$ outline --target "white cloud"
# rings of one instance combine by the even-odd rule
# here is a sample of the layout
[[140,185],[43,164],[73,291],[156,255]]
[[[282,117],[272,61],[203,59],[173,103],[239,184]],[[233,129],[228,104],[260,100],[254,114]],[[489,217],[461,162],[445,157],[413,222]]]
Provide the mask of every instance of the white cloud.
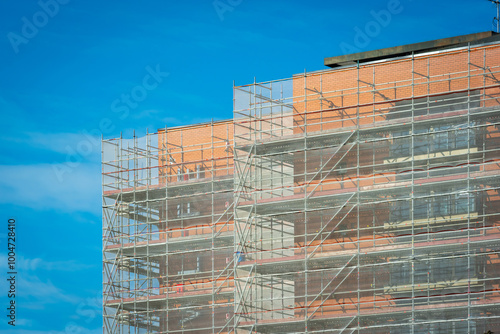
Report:
[[78,211],[100,213],[101,180],[99,164],[82,163],[73,168],[67,167],[62,178],[56,172],[56,164],[17,165],[9,166],[0,166],[0,202],[38,209],[57,209],[66,212],[73,212]]
[[30,319],[18,318],[16,320],[16,326],[31,327],[33,326],[33,320]]
[[[17,327],[20,324],[16,322],[16,327],[13,327],[13,329],[4,330],[0,330],[0,334],[11,334],[14,332],[17,334],[56,334],[56,332],[52,331],[31,330],[21,329]],[[64,332],[59,332],[62,333]]]
[[47,150],[67,155],[71,152],[84,149],[85,157],[94,159],[99,158],[100,150],[100,138],[94,135],[82,131],[82,133],[54,133],[26,132],[12,136],[4,135],[0,137],[1,140],[7,143],[23,144],[28,145],[34,148]]
[[[14,329],[15,334],[102,334],[102,329],[101,327],[93,329],[84,328],[84,327],[77,325],[73,323],[68,323],[63,330],[58,331],[52,330],[28,330],[19,328],[18,329],[16,325],[15,331]],[[0,334],[13,334],[12,328],[7,330],[0,330]]]
[[162,111],[155,109],[148,109],[137,112],[135,112],[131,114],[134,119],[154,118],[158,118],[158,115],[162,113]]
[[[91,265],[79,263],[75,260],[61,261],[46,261],[41,258],[35,258],[31,259],[18,255],[16,261],[16,266],[17,270],[24,271],[35,271],[39,270],[52,271],[67,271],[71,272],[88,269],[93,267],[96,265]],[[7,255],[2,254],[0,257],[0,268],[4,267],[6,271],[7,267]]]
[[[77,305],[82,299],[76,296],[67,293],[56,286],[49,280],[43,280],[34,275],[23,273],[23,275],[17,275],[17,290],[22,299],[22,304],[23,308],[35,310],[45,310],[47,305],[60,304],[62,303],[67,304]],[[3,290],[7,290],[7,280],[0,285]]]
[[7,100],[7,99],[0,95],[0,110],[2,113],[2,120],[4,124],[8,124],[12,128],[22,128],[22,124],[29,124],[28,119],[24,110],[16,103],[11,100]]
[[66,154],[68,153],[68,146],[76,150],[76,149],[80,143],[84,142],[92,145],[94,149],[90,154],[99,155],[100,147],[100,138],[77,133],[49,133],[27,132],[27,140],[30,145],[34,147],[44,148],[56,152]]

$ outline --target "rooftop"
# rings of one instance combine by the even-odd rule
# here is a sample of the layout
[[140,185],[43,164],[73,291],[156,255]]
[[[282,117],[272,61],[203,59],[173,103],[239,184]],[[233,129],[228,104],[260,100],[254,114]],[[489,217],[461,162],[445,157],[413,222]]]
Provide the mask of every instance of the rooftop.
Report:
[[324,64],[329,67],[333,68],[348,65],[373,61],[383,59],[392,58],[409,55],[413,53],[418,53],[442,50],[447,48],[464,46],[470,43],[474,44],[491,42],[496,41],[500,41],[500,34],[490,31],[483,32],[435,40],[387,48],[333,57],[324,58]]

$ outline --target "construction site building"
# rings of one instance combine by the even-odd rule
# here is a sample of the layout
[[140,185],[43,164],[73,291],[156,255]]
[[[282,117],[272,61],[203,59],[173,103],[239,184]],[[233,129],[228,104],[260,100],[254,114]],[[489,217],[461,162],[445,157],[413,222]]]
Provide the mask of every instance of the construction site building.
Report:
[[159,130],[140,138],[103,139],[103,313],[105,333],[335,333],[447,334],[496,332],[500,330],[500,36],[489,32],[325,59],[326,70],[297,74],[291,78],[234,87],[233,119]]

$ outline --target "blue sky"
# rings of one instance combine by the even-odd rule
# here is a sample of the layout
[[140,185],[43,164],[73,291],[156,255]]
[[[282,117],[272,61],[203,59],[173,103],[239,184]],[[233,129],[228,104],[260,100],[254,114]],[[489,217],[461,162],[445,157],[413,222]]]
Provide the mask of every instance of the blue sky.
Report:
[[[232,118],[232,81],[239,85],[262,81],[291,77],[294,73],[324,69],[323,58],[343,54],[348,46],[363,51],[489,30],[496,10],[487,0],[441,0],[335,1],[234,0],[182,1],[148,0],[143,1],[119,0],[100,1],[92,0],[24,0],[0,2],[0,127],[0,208],[2,223],[0,229],[0,302],[6,306],[6,246],[7,218],[14,217],[17,221],[18,287],[16,332],[7,326],[4,311],[0,313],[0,333],[36,334],[41,333],[101,333],[101,238],[100,137],[132,136],[134,128],[138,135],[164,127]],[[144,84],[144,77],[155,71],[158,81],[150,81],[142,96],[135,101],[123,101]],[[356,40],[357,31],[371,29],[370,36],[361,43]],[[377,14],[389,8],[393,13],[375,25]]]

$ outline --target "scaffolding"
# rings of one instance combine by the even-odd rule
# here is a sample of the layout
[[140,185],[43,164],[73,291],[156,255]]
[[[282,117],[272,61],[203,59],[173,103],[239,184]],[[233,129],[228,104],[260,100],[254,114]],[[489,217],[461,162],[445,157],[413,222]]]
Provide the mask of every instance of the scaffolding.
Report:
[[103,140],[103,223],[104,271],[104,328],[107,333],[219,333],[233,327],[229,322],[233,314],[233,177],[232,122],[211,123],[181,128],[165,129],[141,138]]
[[103,140],[103,280],[104,328],[106,333],[397,333],[483,333],[500,327],[500,42],[416,54],[335,69],[297,75],[293,78],[234,87],[234,120],[165,129],[141,138]]
[[288,79],[235,87],[234,111],[235,137],[235,252],[242,255],[235,269],[235,328],[238,333],[479,333],[500,328],[500,242],[499,197],[500,177],[500,48],[497,44],[464,47],[318,72],[301,74]]

